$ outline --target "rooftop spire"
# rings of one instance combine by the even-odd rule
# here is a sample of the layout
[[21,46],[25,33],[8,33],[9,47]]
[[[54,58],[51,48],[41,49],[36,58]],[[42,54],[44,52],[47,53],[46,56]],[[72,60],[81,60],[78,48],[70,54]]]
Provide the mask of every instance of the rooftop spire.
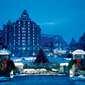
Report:
[[11,22],[10,19],[7,24],[9,24],[10,26]]
[[27,20],[30,20],[29,16],[26,10],[27,9],[25,9],[22,14],[21,17],[21,19],[25,20],[29,19]]

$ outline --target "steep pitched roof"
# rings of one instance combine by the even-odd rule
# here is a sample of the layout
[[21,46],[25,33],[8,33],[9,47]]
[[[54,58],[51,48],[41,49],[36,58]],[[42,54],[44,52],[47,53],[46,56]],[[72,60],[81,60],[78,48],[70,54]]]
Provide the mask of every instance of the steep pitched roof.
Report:
[[22,14],[20,19],[26,20],[30,20],[28,21],[32,20],[30,19],[28,14],[26,10],[24,10]]
[[85,41],[85,32],[81,38],[81,41]]

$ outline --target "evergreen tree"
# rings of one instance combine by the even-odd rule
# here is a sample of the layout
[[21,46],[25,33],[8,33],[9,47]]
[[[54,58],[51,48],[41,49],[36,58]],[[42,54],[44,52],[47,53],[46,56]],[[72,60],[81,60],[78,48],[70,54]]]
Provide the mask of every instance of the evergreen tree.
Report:
[[53,42],[51,40],[50,47],[53,48]]
[[49,62],[44,53],[42,49],[40,48],[39,52],[36,58],[35,63],[42,63],[40,62],[44,63]]

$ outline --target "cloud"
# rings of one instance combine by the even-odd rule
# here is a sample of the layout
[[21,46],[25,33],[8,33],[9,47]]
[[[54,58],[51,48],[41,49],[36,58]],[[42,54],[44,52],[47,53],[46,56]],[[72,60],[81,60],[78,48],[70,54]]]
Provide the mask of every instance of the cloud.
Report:
[[56,23],[51,22],[49,23],[44,23],[50,25],[55,25]]
[[40,25],[54,25],[58,23],[51,22],[47,22],[45,23],[37,23]]

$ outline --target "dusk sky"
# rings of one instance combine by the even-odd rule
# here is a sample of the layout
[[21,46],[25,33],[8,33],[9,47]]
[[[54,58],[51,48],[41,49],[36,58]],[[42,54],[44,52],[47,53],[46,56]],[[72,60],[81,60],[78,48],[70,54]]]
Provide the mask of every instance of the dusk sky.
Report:
[[45,34],[54,35],[61,35],[65,41],[67,41],[69,44],[73,36],[76,42],[77,41],[78,41],[80,37],[84,34],[85,30],[85,0],[0,0],[0,29],[3,29],[3,24],[7,24],[8,20],[10,19],[11,22],[14,22],[20,18],[22,13],[24,9],[26,9],[32,21],[36,22],[39,26],[40,24],[41,32],[41,33]]

